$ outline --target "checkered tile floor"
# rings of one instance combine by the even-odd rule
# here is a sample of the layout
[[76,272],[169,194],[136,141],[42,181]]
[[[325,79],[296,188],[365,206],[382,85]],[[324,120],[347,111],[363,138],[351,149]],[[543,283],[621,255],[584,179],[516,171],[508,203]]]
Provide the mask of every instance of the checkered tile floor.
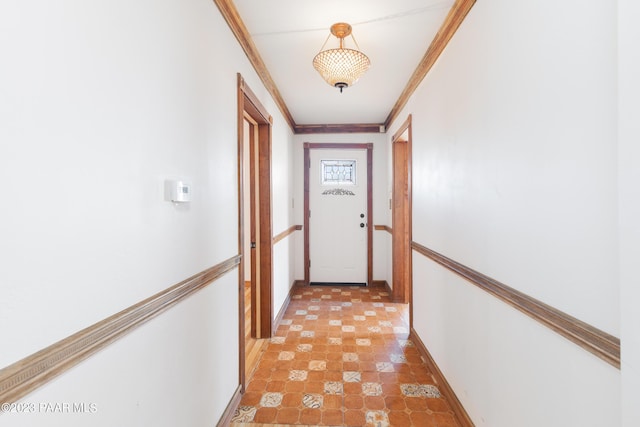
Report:
[[451,427],[458,426],[449,405],[440,394],[433,377],[409,337],[407,305],[390,303],[389,294],[381,287],[309,287],[297,286],[292,293],[292,298],[275,336],[271,340],[252,377],[231,425],[282,424],[316,426],[390,426]]

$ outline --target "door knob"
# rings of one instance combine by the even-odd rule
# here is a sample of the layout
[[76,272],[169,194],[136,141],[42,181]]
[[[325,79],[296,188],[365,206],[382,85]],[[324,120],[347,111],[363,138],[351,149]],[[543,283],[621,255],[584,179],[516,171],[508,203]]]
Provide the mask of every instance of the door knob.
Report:
[[364,218],[365,216],[362,212],[360,215],[360,218]]
[[360,227],[363,228],[365,227],[365,224],[364,223],[360,223]]

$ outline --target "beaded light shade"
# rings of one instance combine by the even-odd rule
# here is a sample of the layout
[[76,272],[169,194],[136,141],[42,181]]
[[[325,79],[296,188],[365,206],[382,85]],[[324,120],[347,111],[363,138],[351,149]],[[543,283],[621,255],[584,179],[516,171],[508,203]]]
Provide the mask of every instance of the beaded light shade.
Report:
[[[340,89],[340,93],[345,88],[351,86],[356,83],[361,76],[366,72],[370,65],[370,61],[368,57],[358,50],[350,49],[343,47],[344,38],[351,35],[352,29],[350,25],[345,23],[337,23],[331,26],[331,33],[340,40],[340,44],[339,48],[322,50],[317,54],[313,60],[313,66],[327,83]],[[357,43],[353,38],[357,48]]]

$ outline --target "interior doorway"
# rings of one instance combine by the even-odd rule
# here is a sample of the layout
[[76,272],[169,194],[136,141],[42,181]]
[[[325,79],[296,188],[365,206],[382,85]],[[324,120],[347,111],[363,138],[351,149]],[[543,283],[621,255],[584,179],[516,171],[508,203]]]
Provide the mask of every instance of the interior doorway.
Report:
[[272,119],[255,95],[246,84],[238,73],[238,133],[239,245],[241,259],[239,271],[240,381],[243,390],[248,377],[255,367],[266,338],[270,338],[272,333],[272,283],[273,279],[272,262],[271,165],[271,133]]
[[[392,290],[392,296],[394,301],[402,303],[412,303],[412,265],[411,258],[412,254],[411,247],[412,238],[411,177],[411,148],[412,144],[411,125],[411,117],[410,115],[397,132],[392,136],[392,161],[393,169],[392,176],[393,180],[392,205],[392,263],[393,267],[392,276],[393,285]],[[412,325],[412,312],[410,308],[410,322]]]

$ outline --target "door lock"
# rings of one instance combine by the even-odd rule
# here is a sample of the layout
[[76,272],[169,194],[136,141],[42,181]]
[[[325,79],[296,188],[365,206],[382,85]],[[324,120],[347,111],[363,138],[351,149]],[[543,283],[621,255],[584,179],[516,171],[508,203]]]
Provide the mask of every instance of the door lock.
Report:
[[360,223],[360,227],[363,228],[365,227],[365,224],[364,223]]

